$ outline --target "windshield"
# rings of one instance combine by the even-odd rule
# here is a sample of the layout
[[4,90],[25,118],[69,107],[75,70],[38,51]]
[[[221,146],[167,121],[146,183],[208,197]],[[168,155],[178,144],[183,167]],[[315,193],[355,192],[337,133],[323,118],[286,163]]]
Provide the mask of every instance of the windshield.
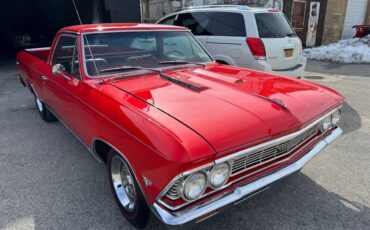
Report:
[[[212,62],[211,58],[188,31],[148,31],[140,32],[118,32],[90,34],[84,35],[84,52],[87,72],[89,76],[94,77],[101,75],[102,70],[117,68],[124,66],[134,66],[152,68],[167,67],[177,64]],[[99,71],[98,75],[96,69]]]
[[255,16],[259,33],[260,38],[283,38],[287,36],[295,36],[295,33],[288,22],[285,17],[282,13],[256,13]]

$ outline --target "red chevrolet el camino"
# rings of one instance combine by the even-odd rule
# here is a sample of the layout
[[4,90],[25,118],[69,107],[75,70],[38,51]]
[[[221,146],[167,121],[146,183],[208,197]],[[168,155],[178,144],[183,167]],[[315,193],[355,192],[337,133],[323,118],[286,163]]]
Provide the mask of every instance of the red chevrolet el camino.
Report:
[[338,126],[344,97],[333,90],[314,83],[253,70],[218,64],[212,58],[187,29],[173,26],[142,24],[99,24],[67,27],[59,31],[51,48],[28,49],[18,53],[19,79],[34,94],[37,110],[46,122],[58,120],[71,130],[99,161],[106,164],[113,193],[123,215],[134,227],[141,228],[146,225],[150,211],[167,225],[179,225],[189,222],[198,222],[216,214],[227,205],[238,203],[267,188],[270,184],[298,171],[312,158],[343,132]]

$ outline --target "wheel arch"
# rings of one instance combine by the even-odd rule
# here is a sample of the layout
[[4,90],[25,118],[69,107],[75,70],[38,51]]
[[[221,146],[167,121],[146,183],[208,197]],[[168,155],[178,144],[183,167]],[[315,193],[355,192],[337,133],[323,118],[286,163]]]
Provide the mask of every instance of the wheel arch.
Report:
[[145,183],[142,177],[137,173],[135,169],[125,155],[113,145],[107,141],[103,139],[99,138],[95,138],[92,142],[92,150],[95,155],[100,158],[100,159],[103,163],[107,164],[107,159],[109,150],[113,149],[115,151],[120,154],[127,163],[132,171],[136,180],[147,203],[149,205],[147,201],[146,195],[144,191],[143,186]]
[[235,66],[236,65],[234,61],[235,60],[233,60],[229,57],[225,55],[216,55],[218,54],[214,55],[213,57],[215,61],[220,63],[221,61],[224,64],[231,65]]

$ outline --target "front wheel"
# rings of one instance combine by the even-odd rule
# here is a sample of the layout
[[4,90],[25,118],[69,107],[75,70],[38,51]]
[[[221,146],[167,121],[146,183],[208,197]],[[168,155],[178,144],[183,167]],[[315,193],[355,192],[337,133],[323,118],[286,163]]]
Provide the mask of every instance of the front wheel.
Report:
[[36,107],[41,117],[44,121],[49,122],[56,121],[57,119],[52,113],[39,98],[35,95],[34,95]]
[[112,190],[116,201],[118,205],[123,216],[135,227],[140,229],[146,227],[149,217],[149,208],[147,204],[140,188],[137,182],[131,169],[127,163],[120,154],[113,150],[109,150],[107,165],[108,163],[108,173]]

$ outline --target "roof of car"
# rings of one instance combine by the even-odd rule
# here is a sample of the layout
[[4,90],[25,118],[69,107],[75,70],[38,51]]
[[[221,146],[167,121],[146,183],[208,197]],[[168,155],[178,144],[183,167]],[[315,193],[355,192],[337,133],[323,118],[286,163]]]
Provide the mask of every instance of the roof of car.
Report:
[[250,7],[246,5],[204,5],[202,6],[196,6],[185,8],[181,10],[177,11],[179,12],[194,11],[249,11],[254,13],[265,12],[274,11],[272,12],[276,12],[278,11],[270,8],[258,7]]
[[186,28],[177,26],[165,25],[154,24],[134,23],[106,23],[104,24],[94,24],[78,25],[66,27],[60,30],[60,32],[86,33],[96,32],[109,31],[115,31],[136,30],[189,30]]

